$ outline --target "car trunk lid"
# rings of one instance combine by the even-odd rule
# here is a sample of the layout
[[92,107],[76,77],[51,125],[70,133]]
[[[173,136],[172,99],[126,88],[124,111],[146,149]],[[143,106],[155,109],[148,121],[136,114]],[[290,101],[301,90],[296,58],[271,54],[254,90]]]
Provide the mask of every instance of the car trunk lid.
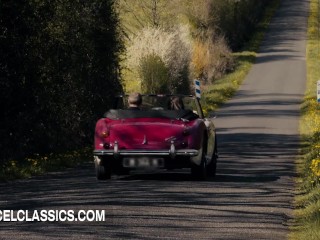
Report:
[[110,142],[118,142],[119,146],[119,149],[169,149],[171,142],[173,141],[177,147],[183,145],[184,139],[183,132],[185,128],[184,124],[179,124],[171,122],[121,122],[110,126]]

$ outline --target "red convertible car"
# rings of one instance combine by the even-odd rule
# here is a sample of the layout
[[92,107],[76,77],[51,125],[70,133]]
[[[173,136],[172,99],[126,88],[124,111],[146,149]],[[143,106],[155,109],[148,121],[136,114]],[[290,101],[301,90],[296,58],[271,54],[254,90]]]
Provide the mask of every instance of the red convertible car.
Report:
[[[128,108],[127,94],[116,97],[115,106],[103,115],[105,116],[97,121],[95,130],[94,147],[94,159],[96,175],[98,180],[110,179],[113,173],[117,174],[126,173],[133,169],[147,169],[162,168],[167,169],[190,168],[192,176],[198,179],[204,179],[208,176],[214,177],[216,172],[217,158],[217,142],[215,128],[212,119],[204,118],[201,106],[199,101],[196,97],[189,95],[142,95],[142,104],[140,110],[133,110]],[[174,109],[172,102],[178,100],[180,105],[178,109]]]

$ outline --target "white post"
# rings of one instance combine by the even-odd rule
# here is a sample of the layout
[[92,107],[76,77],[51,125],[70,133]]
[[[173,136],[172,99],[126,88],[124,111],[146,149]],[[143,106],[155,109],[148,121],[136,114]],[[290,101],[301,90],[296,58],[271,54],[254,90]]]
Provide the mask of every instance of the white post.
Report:
[[195,94],[198,99],[202,98],[201,97],[200,82],[200,81],[196,79],[195,81],[194,79],[195,87]]

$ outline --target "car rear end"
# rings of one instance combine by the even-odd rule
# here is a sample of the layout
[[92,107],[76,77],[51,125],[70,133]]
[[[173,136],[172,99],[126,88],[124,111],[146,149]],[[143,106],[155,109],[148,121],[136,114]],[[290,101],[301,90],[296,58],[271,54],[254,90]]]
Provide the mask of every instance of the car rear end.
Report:
[[155,168],[177,168],[190,167],[193,163],[200,164],[198,157],[202,144],[202,135],[206,126],[193,109],[188,109],[172,110],[169,103],[173,99],[172,96],[167,97],[163,95],[151,95],[150,98],[144,99],[141,110],[128,110],[125,105],[126,101],[120,100],[120,104],[117,109],[112,109],[107,112],[104,117],[97,122],[95,132],[95,146],[94,153],[96,169],[98,179],[110,178],[111,172],[127,172],[125,170],[144,168],[148,169]]
[[113,121],[109,119],[101,119],[97,127],[95,138],[95,149],[94,154],[97,156],[106,156],[105,161],[112,161],[122,167],[134,168],[145,167],[152,167],[171,168],[175,166],[180,166],[187,165],[190,163],[186,159],[197,155],[200,146],[196,146],[194,139],[191,138],[192,127],[180,120],[156,119],[130,119]]

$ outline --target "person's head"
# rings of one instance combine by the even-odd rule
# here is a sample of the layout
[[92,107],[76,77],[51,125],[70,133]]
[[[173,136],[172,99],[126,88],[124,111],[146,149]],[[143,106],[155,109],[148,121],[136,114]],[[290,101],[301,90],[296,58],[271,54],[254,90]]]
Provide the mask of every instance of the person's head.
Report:
[[170,107],[171,110],[182,110],[184,109],[184,105],[182,100],[181,98],[176,96],[177,97],[173,97],[171,100]]
[[132,93],[128,96],[128,100],[129,108],[139,108],[141,106],[142,102],[142,97],[140,93]]

